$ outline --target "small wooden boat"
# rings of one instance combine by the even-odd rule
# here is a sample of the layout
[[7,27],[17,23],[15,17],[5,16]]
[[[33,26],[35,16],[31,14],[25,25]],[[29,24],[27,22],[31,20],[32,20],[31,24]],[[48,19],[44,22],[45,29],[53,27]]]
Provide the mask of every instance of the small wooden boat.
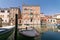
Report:
[[5,40],[12,34],[14,30],[14,26],[7,26],[5,27],[1,27],[0,30],[0,40]]
[[39,36],[39,34],[34,28],[30,27],[25,27],[27,28],[20,28],[19,30],[19,34],[26,37],[30,37],[30,38]]

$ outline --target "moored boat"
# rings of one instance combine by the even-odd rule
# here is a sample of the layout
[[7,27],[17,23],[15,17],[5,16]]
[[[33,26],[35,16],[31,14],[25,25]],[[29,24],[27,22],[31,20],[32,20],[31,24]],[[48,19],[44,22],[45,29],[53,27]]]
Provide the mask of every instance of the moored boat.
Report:
[[5,40],[12,34],[14,30],[14,26],[7,26],[5,27],[0,27],[0,40]]
[[31,27],[27,27],[25,28],[20,28],[19,30],[19,34],[23,36],[33,38],[39,36],[39,32],[37,32],[37,30]]

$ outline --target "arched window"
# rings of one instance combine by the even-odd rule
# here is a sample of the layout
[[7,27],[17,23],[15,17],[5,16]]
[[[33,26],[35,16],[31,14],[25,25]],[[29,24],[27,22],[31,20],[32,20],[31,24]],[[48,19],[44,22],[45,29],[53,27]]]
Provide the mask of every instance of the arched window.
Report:
[[30,13],[30,15],[33,15],[33,13]]
[[32,22],[32,17],[30,21]]
[[7,12],[9,13],[11,11],[8,10]]
[[29,10],[26,8],[24,8],[24,10]]
[[32,18],[33,17],[33,13],[30,13],[30,17]]

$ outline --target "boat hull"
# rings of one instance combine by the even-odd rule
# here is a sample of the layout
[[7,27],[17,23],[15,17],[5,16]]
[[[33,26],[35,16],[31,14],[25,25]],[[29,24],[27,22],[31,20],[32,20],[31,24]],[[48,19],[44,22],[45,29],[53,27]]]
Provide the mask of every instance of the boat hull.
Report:
[[8,29],[4,31],[3,30],[0,34],[0,40],[7,40],[8,37],[13,33],[14,29],[13,27],[12,29]]
[[18,37],[17,40],[35,40],[34,37],[29,37],[22,34],[18,33]]
[[40,35],[39,34],[36,30],[22,30],[24,31],[19,31],[19,35],[30,38],[34,38]]

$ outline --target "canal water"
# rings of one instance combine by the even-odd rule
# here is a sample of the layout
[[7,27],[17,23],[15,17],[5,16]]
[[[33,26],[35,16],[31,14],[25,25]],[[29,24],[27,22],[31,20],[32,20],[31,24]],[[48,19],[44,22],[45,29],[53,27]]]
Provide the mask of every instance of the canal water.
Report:
[[[40,36],[35,39],[35,38],[24,37],[20,35],[18,35],[17,40],[60,40],[60,33],[58,32],[56,32],[48,31],[44,33]],[[12,36],[11,35],[11,37],[12,37]]]
[[55,32],[50,31],[43,33],[43,35],[41,36],[41,40],[60,40],[60,33],[59,32]]
[[[58,32],[57,32],[48,31],[44,33],[37,39],[31,38],[27,38],[25,37],[20,40],[60,40],[60,33]],[[21,37],[20,36],[20,38],[21,38]]]

